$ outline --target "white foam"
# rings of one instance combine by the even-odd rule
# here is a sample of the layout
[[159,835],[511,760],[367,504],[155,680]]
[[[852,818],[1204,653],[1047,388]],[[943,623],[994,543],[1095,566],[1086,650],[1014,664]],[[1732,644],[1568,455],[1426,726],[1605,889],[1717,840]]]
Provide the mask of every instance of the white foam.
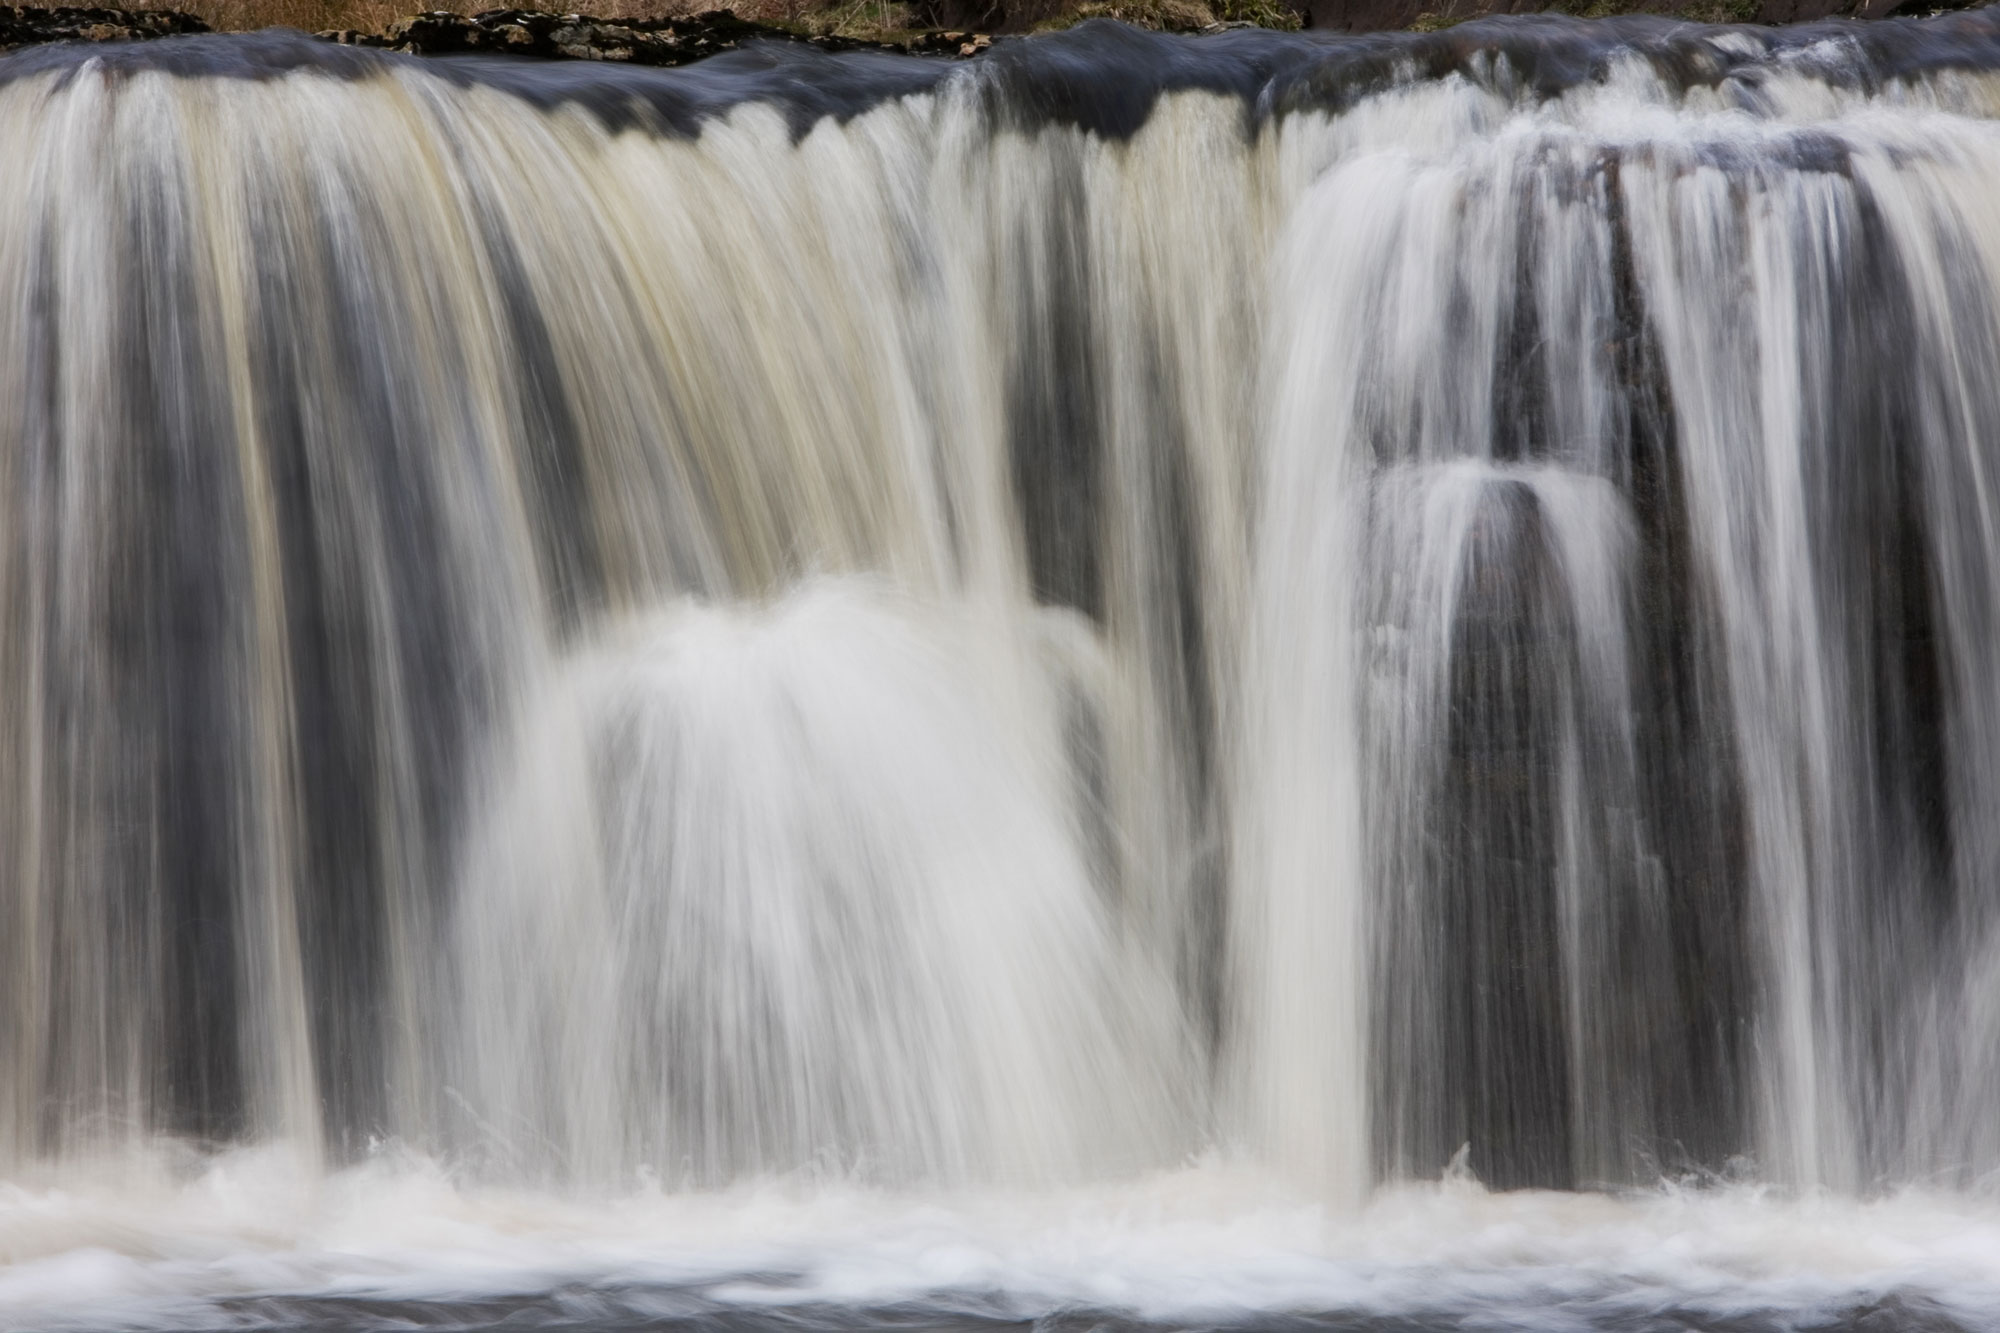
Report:
[[1290,1311],[1533,1311],[1560,1326],[1660,1308],[1726,1314],[1836,1310],[1899,1292],[1930,1298],[1972,1326],[2000,1307],[2000,1205],[1915,1191],[1867,1203],[1821,1196],[1783,1197],[1757,1187],[1670,1188],[1625,1197],[1537,1192],[1494,1194],[1464,1180],[1391,1187],[1355,1213],[1328,1208],[1262,1171],[1215,1160],[1110,1188],[927,1195],[775,1180],[713,1193],[667,1194],[645,1183],[620,1197],[591,1199],[457,1186],[437,1164],[392,1153],[323,1179],[282,1149],[223,1154],[189,1175],[155,1161],[135,1187],[130,1169],[0,1189],[0,1327],[42,1329],[175,1327],[203,1321],[220,1301],[266,1296],[455,1299],[533,1294],[564,1286],[673,1289],[722,1305],[875,1307],[904,1301],[1003,1310],[1025,1318],[1080,1306],[1162,1321]]

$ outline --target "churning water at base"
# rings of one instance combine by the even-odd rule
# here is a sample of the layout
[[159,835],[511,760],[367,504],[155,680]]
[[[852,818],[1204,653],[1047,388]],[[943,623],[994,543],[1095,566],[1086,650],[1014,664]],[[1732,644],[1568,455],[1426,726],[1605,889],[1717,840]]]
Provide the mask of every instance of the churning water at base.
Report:
[[1113,1322],[1399,1327],[1974,1327],[2000,1308],[2000,437],[2000,19],[1979,15],[1785,31],[1544,19],[1371,39],[1246,32],[1173,40],[1097,23],[959,65],[766,47],[676,71],[391,57],[276,35],[22,53],[0,60],[0,1080],[0,1322],[34,1328]]
[[462,1189],[429,1163],[388,1158],[326,1177],[284,1152],[249,1150],[214,1158],[192,1176],[158,1160],[72,1176],[60,1190],[0,1195],[0,1325],[42,1330],[233,1329],[864,1330],[1264,1329],[1306,1333],[1422,1333],[1427,1330],[1854,1330],[1858,1333],[1991,1329],[2000,1301],[2000,1212],[1952,1194],[1916,1193],[1876,1201],[1775,1199],[1748,1185],[1632,1197],[1540,1191],[1492,1194],[1466,1179],[1385,1187],[1363,1210],[1331,1209],[1263,1170],[1211,1162],[1109,1186],[884,1194],[845,1184],[763,1183],[688,1194],[650,1185],[586,1201],[508,1188]]

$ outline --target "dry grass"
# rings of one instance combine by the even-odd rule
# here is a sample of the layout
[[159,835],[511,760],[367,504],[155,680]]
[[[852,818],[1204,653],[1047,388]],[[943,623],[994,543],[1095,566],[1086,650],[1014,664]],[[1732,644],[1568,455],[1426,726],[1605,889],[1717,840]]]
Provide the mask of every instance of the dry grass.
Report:
[[741,9],[735,11],[747,18],[801,29],[817,36],[834,36],[880,40],[909,33],[917,27],[915,6],[898,0],[837,0],[831,4],[816,6],[801,5],[794,0],[788,12],[760,15]]
[[1050,12],[1029,24],[1038,32],[1065,28],[1091,18],[1111,18],[1145,28],[1175,32],[1197,32],[1224,23],[1248,24],[1291,31],[1300,27],[1300,15],[1282,0],[1081,0],[1056,0],[1048,6]]

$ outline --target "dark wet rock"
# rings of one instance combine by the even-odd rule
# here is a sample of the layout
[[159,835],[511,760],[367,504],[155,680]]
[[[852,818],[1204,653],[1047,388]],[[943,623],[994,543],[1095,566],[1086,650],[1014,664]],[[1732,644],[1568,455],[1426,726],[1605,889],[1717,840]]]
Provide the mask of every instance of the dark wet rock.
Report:
[[1475,18],[1548,13],[1593,18],[1621,15],[1652,15],[1703,23],[1789,24],[1837,18],[1875,19],[1932,15],[1974,7],[1970,0],[1552,0],[1403,0],[1306,0],[1308,28],[1347,32],[1404,30],[1433,31]]
[[690,16],[641,20],[613,20],[521,10],[490,10],[468,17],[445,12],[426,12],[398,22],[381,38],[350,32],[320,34],[341,44],[380,47],[418,55],[502,54],[554,59],[587,60],[660,67],[683,65],[762,41],[793,42],[829,52],[882,51],[957,59],[977,55],[990,45],[990,38],[967,32],[935,32],[904,42],[876,42],[844,37],[806,35],[750,21],[721,10]]
[[[1951,72],[2000,69],[2000,6],[1939,17],[1875,22],[1841,19],[1777,26],[1736,26],[1723,31],[1660,15],[1632,14],[1587,21],[1552,13],[1479,19],[1440,31],[1323,35],[1317,58],[1285,64],[1260,91],[1259,112],[1280,115],[1299,110],[1339,111],[1392,85],[1456,76],[1513,96],[1555,97],[1582,84],[1603,82],[1619,61],[1638,57],[1671,89],[1732,85],[1731,98],[1755,106],[1761,84],[1781,68],[1810,74],[1831,86],[1873,93],[1889,85]],[[1799,154],[1799,166],[1816,159],[1820,169],[1842,169],[1826,157],[1835,148],[1825,136],[1805,134],[1784,149]]]
[[[876,53],[960,60],[982,55],[993,47],[992,30],[1022,28],[1022,17],[1043,13],[1050,0],[918,0],[914,15],[926,30],[890,42],[805,33],[754,22],[722,10],[672,18],[615,20],[501,8],[467,16],[441,11],[419,13],[394,24],[385,35],[338,29],[315,34],[319,41],[347,47],[384,49],[416,55],[505,55],[656,67],[680,66],[771,41],[828,53]],[[1534,15],[1545,21],[1630,15],[1641,20],[1781,24],[1836,18],[1905,18],[1941,15],[1973,7],[1969,0],[1552,0],[1281,0],[1320,33],[1452,32],[1451,49],[1546,34],[1546,28],[1526,28],[1507,34],[1472,20]],[[208,25],[192,14],[164,11],[0,6],[0,51],[59,42],[117,42],[208,33]],[[1595,24],[1564,30],[1564,41],[1597,49],[1633,37],[1614,17],[1599,33]],[[1239,29],[1274,35],[1271,30],[1240,22],[1183,25],[1150,21],[1141,26],[1217,34]],[[1354,48],[1341,58],[1366,64],[1368,54]],[[1400,60],[1427,53],[1398,48],[1392,58]]]
[[[771,106],[799,136],[828,117],[844,120],[889,101],[930,91],[962,70],[959,58],[977,55],[980,74],[965,85],[1009,125],[1027,132],[1058,124],[1118,140],[1137,132],[1162,94],[1199,90],[1241,102],[1246,134],[1273,118],[1304,111],[1335,112],[1396,84],[1457,76],[1512,99],[1551,97],[1610,76],[1625,60],[1644,60],[1668,88],[1727,87],[1732,105],[1757,106],[1765,82],[1778,70],[1802,71],[1832,87],[1871,91],[1948,72],[2000,69],[2000,6],[1935,18],[1713,28],[1649,14],[1589,21],[1553,14],[1486,18],[1431,32],[1350,34],[1243,27],[1184,37],[1099,19],[1033,38],[996,40],[956,30],[901,44],[806,38],[723,15],[624,24],[500,10],[476,16],[422,15],[385,37],[336,32],[315,37],[286,29],[87,46],[55,40],[0,55],[0,82],[46,74],[63,80],[86,68],[113,78],[146,71],[182,77],[272,78],[307,69],[329,78],[367,78],[409,61],[448,83],[485,86],[540,108],[575,107],[612,129],[694,137],[709,120],[749,101]],[[1838,173],[1847,170],[1838,140],[1802,129],[1778,147],[1797,167]]]
[[[495,9],[468,16],[439,11],[419,13],[392,25],[385,34],[335,29],[314,34],[319,40],[347,47],[383,49],[426,56],[499,54],[662,67],[684,65],[760,42],[779,41],[827,52],[882,52],[961,60],[986,52],[993,40],[984,33],[955,30],[932,31],[894,42],[805,34],[745,20],[725,10],[661,19],[613,20],[535,11]],[[210,32],[207,24],[193,15],[168,11],[130,11],[105,9],[0,7],[0,50],[65,41],[115,42]]]
[[[312,36],[291,29],[273,28],[251,33],[206,33],[153,42],[112,42],[97,46],[55,41],[0,54],[0,86],[21,78],[50,76],[60,82],[87,70],[112,80],[147,72],[187,78],[273,79],[308,70],[327,78],[366,79],[397,68],[418,68],[447,83],[490,88],[545,111],[571,106],[597,118],[606,128],[694,138],[710,119],[749,102],[779,110],[797,136],[829,117],[842,121],[889,101],[930,91],[964,64],[881,45],[829,50],[811,41],[772,38],[767,32],[703,58],[687,54],[677,63],[649,65],[638,59],[523,58],[498,43],[485,31],[454,50],[432,55],[421,41],[390,50],[388,37],[343,33]],[[642,49],[633,54],[664,59],[667,53]],[[949,53],[955,56],[977,39],[967,39]],[[996,44],[996,53],[1021,43]]]
[[208,25],[191,15],[167,11],[134,11],[94,8],[37,8],[0,6],[0,51],[33,44],[67,41],[127,41],[208,32]]

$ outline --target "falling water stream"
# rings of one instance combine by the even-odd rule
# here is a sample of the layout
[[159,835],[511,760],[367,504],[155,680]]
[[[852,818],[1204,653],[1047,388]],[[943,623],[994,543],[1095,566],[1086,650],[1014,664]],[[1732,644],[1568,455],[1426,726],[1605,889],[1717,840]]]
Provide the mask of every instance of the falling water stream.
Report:
[[1366,38],[1242,31],[1174,39],[1098,22],[958,63],[766,45],[673,71],[359,52],[281,33],[22,51],[0,64],[0,1327],[31,1328],[1091,1327],[1969,1329],[2000,1321],[2000,11],[1781,30],[1544,17]]

